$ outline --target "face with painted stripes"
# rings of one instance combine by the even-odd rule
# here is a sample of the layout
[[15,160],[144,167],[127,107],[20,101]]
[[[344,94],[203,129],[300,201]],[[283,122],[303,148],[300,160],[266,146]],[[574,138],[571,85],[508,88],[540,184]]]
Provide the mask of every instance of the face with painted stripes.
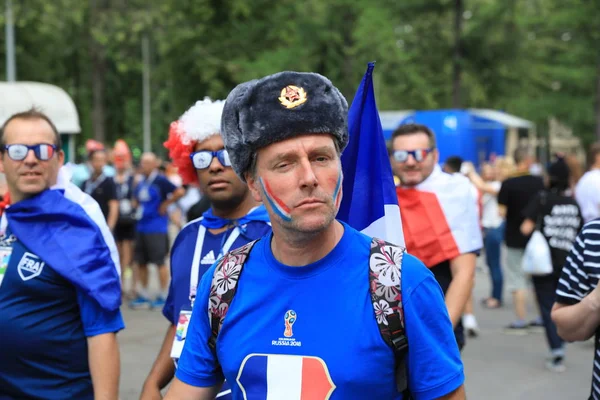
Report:
[[4,145],[9,146],[16,144],[20,144],[28,146],[26,155],[20,160],[13,159],[3,150],[1,157],[1,172],[5,173],[12,202],[16,202],[39,193],[55,184],[57,180],[58,170],[63,165],[64,153],[59,148],[50,157],[47,148],[43,154],[38,151],[38,156],[32,147],[44,143],[55,144],[56,136],[50,124],[43,119],[35,118],[30,119],[18,118],[11,121],[5,128],[3,137]]
[[307,233],[318,232],[327,228],[335,219],[341,199],[342,176],[340,158],[331,136],[323,134],[307,134],[272,144],[258,151],[257,156],[256,173],[247,177],[248,185],[255,199],[264,203],[269,211],[272,224],[294,231]]

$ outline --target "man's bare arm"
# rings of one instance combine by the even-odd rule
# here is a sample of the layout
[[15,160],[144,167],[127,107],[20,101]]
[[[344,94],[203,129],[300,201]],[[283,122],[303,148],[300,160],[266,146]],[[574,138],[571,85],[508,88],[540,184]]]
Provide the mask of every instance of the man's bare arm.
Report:
[[573,305],[568,305],[559,303],[555,303],[553,307],[551,316],[556,325],[559,336],[568,341],[580,341],[589,339],[594,334],[600,323],[600,285],[578,303]]
[[449,315],[453,325],[455,327],[462,315],[466,304],[470,296],[474,284],[476,260],[476,255],[471,253],[462,254],[450,261],[450,265],[452,276],[452,280],[446,293],[445,300]]
[[110,200],[108,204],[109,206],[109,210],[107,218],[107,224],[110,230],[113,231],[115,227],[118,220],[119,212],[119,204],[118,200]]
[[170,356],[171,349],[176,330],[176,325],[170,325],[166,333],[161,349],[147,378],[146,378],[140,400],[149,400],[162,398],[160,392],[173,378],[175,371],[174,363]]
[[464,400],[466,399],[466,395],[464,387],[464,385],[462,385],[454,391],[450,393],[447,395],[441,397],[437,400]]
[[221,385],[218,385],[210,387],[196,387],[186,384],[175,377],[165,397],[165,400],[214,400],[219,391]]
[[536,224],[533,220],[529,219],[525,219],[521,225],[520,228],[521,233],[525,236],[530,236],[528,235],[532,234],[535,228]]
[[118,399],[118,393],[120,370],[120,356],[116,333],[106,333],[87,338],[88,348],[88,360],[92,381],[95,400],[113,400]]
[[498,213],[502,218],[506,218],[507,210],[506,206],[501,204],[498,204]]

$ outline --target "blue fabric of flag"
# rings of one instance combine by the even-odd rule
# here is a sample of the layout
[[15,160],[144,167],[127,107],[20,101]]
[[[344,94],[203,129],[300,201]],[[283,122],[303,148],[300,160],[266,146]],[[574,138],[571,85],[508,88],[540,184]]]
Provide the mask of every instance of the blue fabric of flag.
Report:
[[[398,205],[393,176],[376,104],[373,86],[373,75],[374,63],[369,63],[367,70],[358,89],[349,111],[348,119],[349,133],[349,142],[341,157],[343,174],[344,172],[343,196],[338,215],[338,219],[361,231],[368,227],[375,221],[385,216],[385,204]],[[389,240],[385,236],[380,239]]]
[[109,248],[104,240],[100,229],[80,205],[66,198],[63,190],[46,190],[35,196],[19,201],[6,209],[6,215],[10,229],[26,247],[36,254],[62,276],[96,301],[105,310],[117,310],[121,304],[121,296],[120,279]]

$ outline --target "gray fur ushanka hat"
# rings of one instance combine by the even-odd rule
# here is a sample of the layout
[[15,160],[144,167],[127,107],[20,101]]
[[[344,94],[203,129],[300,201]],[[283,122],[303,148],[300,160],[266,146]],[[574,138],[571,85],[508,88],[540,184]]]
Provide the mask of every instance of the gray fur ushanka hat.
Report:
[[249,170],[254,155],[258,150],[271,144],[304,134],[319,133],[329,133],[334,137],[341,151],[345,148],[348,142],[347,116],[348,110],[347,102],[338,89],[324,76],[314,73],[304,73],[285,71],[259,79],[240,84],[228,95],[223,111],[221,123],[222,136],[234,170],[241,179],[245,180],[244,174]]

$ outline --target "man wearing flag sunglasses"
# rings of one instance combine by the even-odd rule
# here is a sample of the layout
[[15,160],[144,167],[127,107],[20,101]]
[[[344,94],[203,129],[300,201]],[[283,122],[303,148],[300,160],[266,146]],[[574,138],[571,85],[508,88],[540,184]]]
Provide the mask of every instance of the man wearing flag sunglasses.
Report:
[[[177,167],[184,184],[198,184],[203,195],[210,199],[211,207],[201,218],[189,222],[177,236],[171,254],[171,282],[163,314],[170,323],[161,349],[143,388],[141,400],[161,399],[160,392],[173,378],[177,361],[182,350],[198,283],[206,271],[225,253],[258,238],[271,231],[266,210],[253,199],[246,184],[236,176],[220,133],[221,117],[224,101],[211,101],[207,98],[196,103],[177,121],[170,126],[169,138],[165,144],[173,163]],[[224,400],[232,398],[224,393],[218,398]],[[222,390],[229,391],[226,385]]]
[[392,135],[391,163],[393,171],[400,181],[397,191],[399,205],[401,210],[402,224],[407,249],[421,260],[433,272],[445,295],[445,300],[452,323],[456,327],[455,332],[457,343],[461,349],[464,345],[464,335],[461,319],[465,305],[469,298],[474,282],[476,254],[482,247],[482,239],[479,227],[477,205],[472,195],[472,186],[466,178],[457,174],[446,174],[438,164],[439,156],[433,131],[423,124],[408,124],[399,127]]
[[79,201],[84,194],[72,184],[58,188],[58,175],[64,159],[59,133],[47,116],[33,109],[10,117],[0,131],[0,170],[6,175],[11,201],[3,216],[0,227],[0,399],[40,398],[81,399],[117,398],[120,367],[116,333],[125,327],[119,308],[121,299],[118,256],[110,252],[115,245],[97,204],[93,202],[99,217],[94,216],[88,206]]

